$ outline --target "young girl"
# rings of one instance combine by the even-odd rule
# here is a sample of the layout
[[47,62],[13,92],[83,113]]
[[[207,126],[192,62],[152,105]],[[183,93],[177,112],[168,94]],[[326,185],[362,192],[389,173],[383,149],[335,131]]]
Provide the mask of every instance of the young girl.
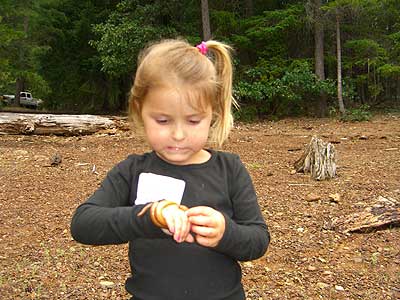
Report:
[[85,244],[100,245],[129,243],[129,256],[132,275],[126,282],[126,290],[136,299],[153,300],[208,300],[215,299],[244,300],[245,296],[241,280],[241,269],[238,261],[256,260],[265,253],[269,243],[269,233],[260,211],[251,178],[237,155],[205,148],[208,141],[221,145],[227,137],[232,125],[232,65],[228,45],[215,41],[204,42],[195,47],[182,40],[166,40],[150,46],[140,54],[135,80],[130,97],[130,112],[137,127],[141,129],[153,151],[140,155],[132,155],[118,164],[109,172],[98,190],[84,203],[77,208],[71,223],[71,233],[75,240]]

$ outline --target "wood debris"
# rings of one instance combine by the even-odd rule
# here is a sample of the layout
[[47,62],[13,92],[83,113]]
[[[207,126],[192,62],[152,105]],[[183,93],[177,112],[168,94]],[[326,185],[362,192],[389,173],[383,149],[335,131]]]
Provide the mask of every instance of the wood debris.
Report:
[[400,226],[400,202],[392,198],[387,198],[379,196],[376,202],[373,206],[367,208],[360,212],[354,213],[348,216],[344,216],[333,219],[327,229],[335,230],[346,234],[354,232],[363,233],[367,233],[375,230],[384,229],[393,226]]

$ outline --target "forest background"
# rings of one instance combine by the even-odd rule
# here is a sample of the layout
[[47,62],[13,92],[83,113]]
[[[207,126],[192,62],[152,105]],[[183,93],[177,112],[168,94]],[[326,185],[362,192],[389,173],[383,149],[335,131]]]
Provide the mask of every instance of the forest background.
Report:
[[231,0],[200,1],[196,0],[147,1],[79,0],[0,0],[0,94],[16,94],[24,90],[31,91],[36,98],[43,98],[46,110],[80,113],[116,114],[126,112],[128,94],[132,83],[139,51],[150,42],[164,38],[182,37],[194,45],[203,39],[204,14],[209,16],[209,28],[213,39],[223,41],[233,46],[235,67],[234,92],[242,109],[236,113],[238,118],[246,121],[264,117],[275,118],[286,116],[324,116],[340,112],[365,117],[371,109],[400,107],[400,0],[340,0],[332,1],[316,0],[302,1],[250,0],[241,1]]

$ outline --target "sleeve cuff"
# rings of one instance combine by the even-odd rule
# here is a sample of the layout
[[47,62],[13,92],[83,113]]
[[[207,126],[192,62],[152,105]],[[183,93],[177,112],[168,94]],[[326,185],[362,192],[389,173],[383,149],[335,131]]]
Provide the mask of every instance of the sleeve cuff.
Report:
[[223,214],[225,221],[225,231],[221,239],[218,244],[214,249],[219,252],[223,252],[226,253],[227,249],[230,249],[231,247],[232,242],[233,238],[233,228],[235,225],[234,221],[225,214],[226,213],[220,212]]

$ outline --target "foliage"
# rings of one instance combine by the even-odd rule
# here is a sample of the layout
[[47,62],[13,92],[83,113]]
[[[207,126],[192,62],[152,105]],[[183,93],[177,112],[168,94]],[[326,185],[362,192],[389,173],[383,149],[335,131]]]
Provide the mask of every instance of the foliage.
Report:
[[385,64],[378,68],[378,71],[381,76],[385,78],[389,78],[392,77],[396,78],[400,78],[400,67],[399,65]]
[[[398,62],[399,62],[400,48],[400,31],[392,34],[388,35],[389,39],[391,40],[393,44],[392,48],[394,56],[394,59]],[[399,26],[400,28],[400,23]]]
[[[332,105],[336,92],[334,85],[336,78],[336,39],[335,24],[336,16],[340,17],[343,45],[342,51],[344,100],[348,107],[358,107],[362,104],[374,105],[387,100],[398,104],[400,98],[398,84],[400,69],[400,1],[390,0],[342,0],[322,1],[325,36],[324,45],[326,81],[317,81],[314,75],[314,33],[307,18],[306,7],[311,1],[235,1],[218,0],[209,2],[212,38],[230,43],[234,48],[235,66],[234,91],[243,108],[235,114],[242,119],[251,120],[260,117],[312,114],[320,101],[321,93],[328,95],[328,104]],[[118,112],[126,109],[126,100],[135,70],[138,52],[148,43],[163,38],[182,36],[194,44],[201,41],[201,17],[200,2],[196,0],[102,0],[96,1],[82,0],[1,0],[0,11],[0,92],[10,94],[15,92],[17,79],[23,79],[24,86],[37,97],[43,98],[48,108],[80,112]]]
[[148,5],[142,6],[138,5],[137,1],[122,1],[108,18],[107,22],[95,25],[93,29],[96,34],[101,39],[90,41],[90,44],[96,48],[100,55],[102,66],[101,70],[112,76],[116,76],[133,73],[137,57],[139,52],[148,41],[159,39],[162,37],[172,36],[175,32],[172,28],[164,27],[158,27],[153,25],[156,7]]
[[360,40],[350,40],[345,43],[344,46],[350,52],[347,54],[347,58],[352,58],[352,61],[348,63],[349,65],[348,67],[354,66],[357,67],[363,67],[367,65],[371,66],[372,65],[376,65],[386,60],[387,58],[387,54],[386,50],[375,41],[370,39],[362,39]]
[[11,88],[10,89],[11,84],[15,82],[12,74],[13,70],[10,60],[11,58],[9,54],[10,46],[16,40],[22,36],[22,33],[13,29],[11,25],[6,23],[7,19],[2,16],[5,12],[0,8],[0,41],[1,39],[0,48],[0,91],[10,92]]
[[345,115],[342,115],[340,119],[343,121],[348,122],[355,122],[368,121],[371,119],[372,115],[370,111],[369,112],[370,107],[365,104],[355,108],[351,108],[347,110]]
[[[86,1],[65,0],[61,1],[51,1],[41,7],[41,17],[38,21],[38,38],[43,46],[47,46],[47,51],[43,51],[40,56],[40,69],[43,76],[49,83],[51,92],[45,100],[45,104],[52,109],[86,112],[99,112],[111,109],[116,110],[118,103],[114,106],[110,105],[110,99],[112,80],[108,80],[100,70],[100,57],[89,44],[89,40],[94,37],[92,30],[92,24],[97,23],[104,19],[115,6],[115,1]],[[90,86],[90,93],[87,93],[87,86]]]
[[241,34],[235,34],[232,36],[232,40],[239,49],[249,51],[255,54],[261,59],[267,59],[267,57],[287,57],[293,48],[289,47],[293,41],[297,40],[296,36],[297,28],[301,28],[304,27],[304,21],[302,15],[304,11],[302,5],[293,5],[286,9],[267,11],[260,15],[245,19],[241,23]]
[[[335,87],[333,82],[329,80],[321,81],[317,79],[310,69],[309,64],[305,61],[295,60],[284,72],[282,76],[271,79],[263,75],[272,73],[267,70],[263,72],[260,68],[256,69],[250,69],[247,73],[249,77],[248,80],[243,80],[237,83],[235,87],[235,94],[240,103],[252,103],[251,109],[252,113],[256,109],[258,116],[267,115],[275,115],[279,116],[305,114],[309,112],[309,106],[319,98],[321,93],[325,93],[329,95],[334,95],[335,91]],[[245,110],[246,118],[248,118],[248,111]]]

